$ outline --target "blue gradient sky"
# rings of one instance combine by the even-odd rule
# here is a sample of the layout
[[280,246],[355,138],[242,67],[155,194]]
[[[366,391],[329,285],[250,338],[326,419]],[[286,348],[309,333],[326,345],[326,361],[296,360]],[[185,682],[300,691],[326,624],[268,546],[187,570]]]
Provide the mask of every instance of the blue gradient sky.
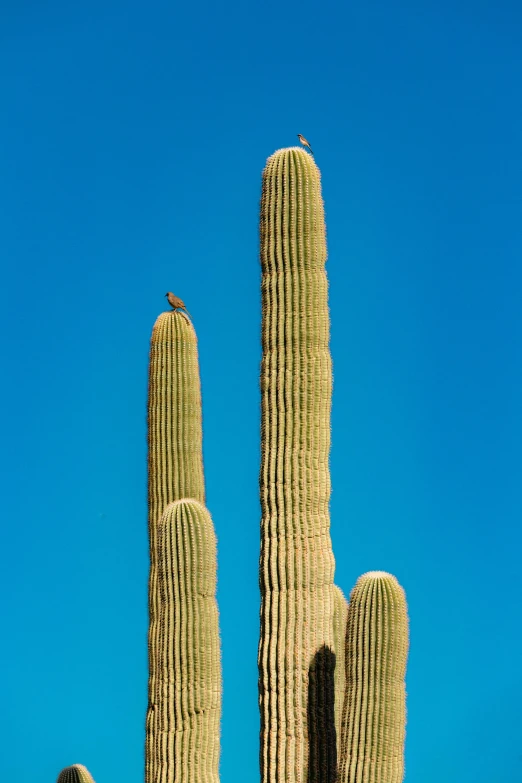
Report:
[[322,176],[327,219],[334,389],[332,424],[332,535],[337,562],[336,581],[348,594],[358,575],[373,568],[393,572],[407,591],[411,625],[406,766],[407,783],[514,783],[522,779],[521,477],[522,473],[522,213],[521,4],[504,0],[207,3],[190,6],[165,1],[5,2],[1,6],[0,239],[3,292],[2,310],[3,512],[0,582],[2,709],[0,713],[0,780],[54,781],[63,765],[85,763],[98,783],[143,781],[144,724],[147,694],[146,386],[149,336],[168,289],[183,297],[194,319],[199,338],[204,412],[204,453],[209,507],[217,529],[224,680],[221,781],[258,781],[257,644],[258,640],[260,279],[257,220],[262,167],[274,149],[294,145],[299,131],[311,141]]

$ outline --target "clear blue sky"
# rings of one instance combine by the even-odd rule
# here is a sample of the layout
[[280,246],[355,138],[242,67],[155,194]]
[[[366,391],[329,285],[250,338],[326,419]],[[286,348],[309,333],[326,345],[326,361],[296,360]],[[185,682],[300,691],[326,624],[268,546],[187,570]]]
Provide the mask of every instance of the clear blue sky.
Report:
[[338,583],[347,594],[362,572],[379,568],[394,573],[406,590],[411,623],[406,758],[406,783],[518,783],[522,778],[522,568],[522,266],[522,7],[517,0],[356,0],[352,2],[177,3],[110,0],[83,3],[3,0],[0,17],[0,256],[2,260],[2,538],[0,572],[1,653],[0,780],[53,782],[63,765],[86,763],[98,783],[143,781],[144,725],[147,696],[146,388],[149,334],[169,289],[183,297],[194,319],[200,345],[207,500],[217,531],[224,682],[221,779],[258,782],[257,644],[258,640],[260,271],[258,257],[258,212],[262,167],[273,150],[296,144],[298,131],[310,140],[322,174],[328,232],[334,390],[332,425],[332,529]]

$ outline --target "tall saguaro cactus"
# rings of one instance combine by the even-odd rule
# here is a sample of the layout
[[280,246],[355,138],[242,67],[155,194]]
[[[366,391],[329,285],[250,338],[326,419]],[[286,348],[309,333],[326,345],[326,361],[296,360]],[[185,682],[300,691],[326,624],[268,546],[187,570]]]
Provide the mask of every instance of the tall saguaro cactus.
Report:
[[146,722],[146,783],[217,783],[219,758],[219,726],[221,707],[221,673],[217,606],[215,598],[216,580],[216,545],[211,519],[203,504],[205,497],[202,454],[202,424],[200,383],[196,335],[193,326],[183,313],[171,311],[160,314],[155,324],[151,338],[148,405],[150,573],[149,582],[149,700]]
[[[262,353],[261,376],[262,412],[260,490],[262,511],[260,568],[261,622],[258,658],[261,724],[260,757],[262,783],[307,783],[310,743],[318,734],[310,722],[318,716],[308,710],[309,686],[323,691],[327,684],[315,681],[321,666],[328,677],[328,653],[333,647],[333,587],[334,563],[329,530],[330,478],[329,474],[330,420],[332,378],[327,297],[325,224],[319,170],[310,156],[298,147],[277,151],[268,159],[263,175],[260,226],[262,281]],[[334,732],[325,742],[336,742]]]

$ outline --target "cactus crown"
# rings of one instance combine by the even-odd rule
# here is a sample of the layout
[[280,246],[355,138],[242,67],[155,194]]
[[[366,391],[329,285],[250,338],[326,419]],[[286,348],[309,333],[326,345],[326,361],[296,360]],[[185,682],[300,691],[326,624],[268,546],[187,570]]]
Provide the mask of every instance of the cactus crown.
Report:
[[63,769],[59,774],[57,779],[57,783],[95,783],[87,768],[81,764],[74,764]]

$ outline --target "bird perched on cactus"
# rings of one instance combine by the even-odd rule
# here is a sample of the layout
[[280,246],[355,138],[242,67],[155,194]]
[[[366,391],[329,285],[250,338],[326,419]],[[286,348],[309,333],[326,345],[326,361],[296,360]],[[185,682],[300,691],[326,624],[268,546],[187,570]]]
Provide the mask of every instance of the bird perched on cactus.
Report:
[[165,295],[167,298],[170,305],[172,306],[173,310],[179,309],[184,310],[187,315],[191,318],[190,314],[186,308],[185,304],[180,298],[176,296],[171,292],[167,292]]
[[307,147],[310,151],[313,156],[313,152],[311,147],[309,143],[301,134],[297,134],[299,140],[303,146]]

